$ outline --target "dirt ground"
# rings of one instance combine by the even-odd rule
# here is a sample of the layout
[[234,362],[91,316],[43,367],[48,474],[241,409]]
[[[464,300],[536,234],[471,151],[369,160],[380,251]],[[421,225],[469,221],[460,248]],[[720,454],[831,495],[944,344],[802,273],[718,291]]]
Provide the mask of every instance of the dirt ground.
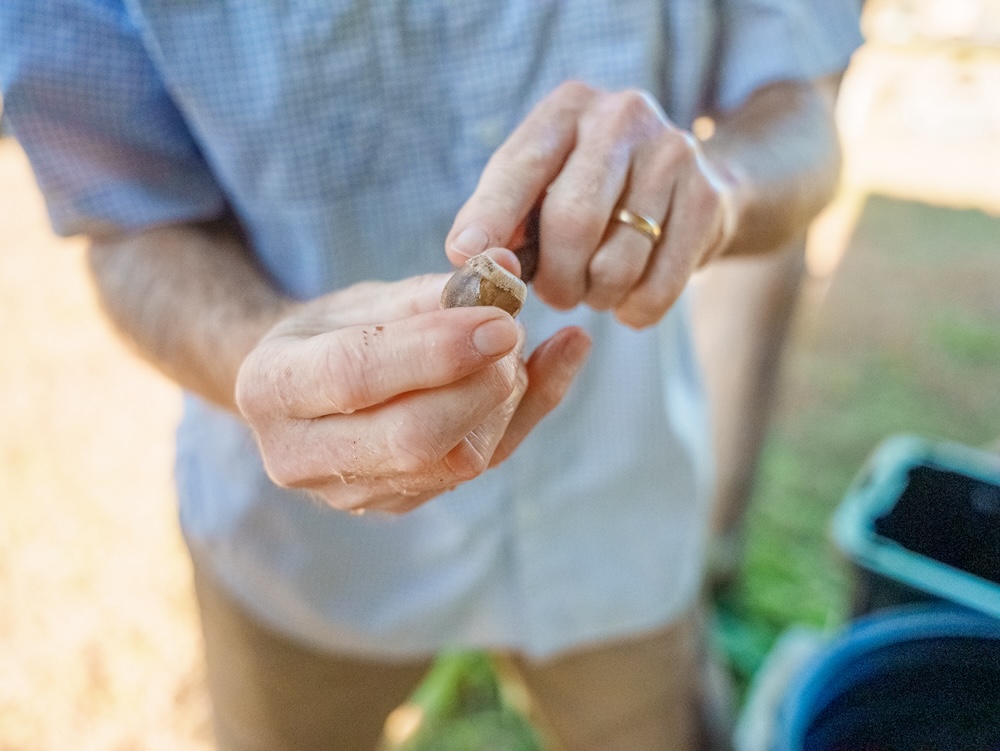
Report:
[[[202,751],[210,748],[209,710],[203,683],[195,607],[171,489],[172,431],[180,413],[177,389],[124,349],[102,319],[86,280],[82,242],[53,238],[22,152],[11,139],[0,141],[0,419],[0,691],[0,751]],[[816,344],[816,321],[838,321],[846,328],[879,325],[878,308],[886,299],[878,284],[860,284],[853,295],[841,285],[828,295],[823,281],[816,284],[793,343],[793,359]],[[865,226],[869,236],[851,247],[884,246],[901,225],[916,243],[926,214],[916,205],[885,202]],[[973,288],[988,309],[999,298],[983,280],[999,269],[980,252],[972,267],[946,275],[957,297]],[[911,186],[916,151],[901,151],[893,163],[905,165],[880,183],[858,169],[852,190],[863,197],[867,180],[874,192],[893,192],[893,179]],[[1000,116],[976,103],[967,116],[983,122],[992,149],[1000,143]],[[952,190],[960,205],[993,208],[985,181],[966,191]],[[881,255],[854,267],[857,280],[881,273],[895,279],[901,269],[869,266],[887,262]],[[868,110],[862,101],[852,122],[860,125],[848,147],[862,154]],[[850,238],[861,204],[850,204],[832,233]],[[979,176],[990,162],[978,151],[972,164],[948,164],[951,170]],[[817,267],[824,274],[835,269],[839,251],[822,254]],[[787,413],[803,399],[790,383],[782,403]],[[847,335],[826,338],[848,353],[858,340]],[[953,381],[941,389],[958,403],[964,384]],[[913,142],[924,148],[933,136],[910,129]],[[906,89],[896,72],[896,95],[905,99]],[[945,81],[937,93],[955,98]],[[809,365],[798,364],[796,373],[808,375]],[[939,200],[941,196],[906,195],[924,200]],[[995,168],[988,175],[997,186]]]
[[179,415],[179,394],[173,386],[124,349],[102,319],[85,278],[83,243],[53,238],[23,153],[11,139],[0,141],[0,375],[0,645],[0,748],[4,751],[118,751],[143,750],[199,751],[210,748],[209,708],[203,685],[195,607],[171,490],[172,431]]

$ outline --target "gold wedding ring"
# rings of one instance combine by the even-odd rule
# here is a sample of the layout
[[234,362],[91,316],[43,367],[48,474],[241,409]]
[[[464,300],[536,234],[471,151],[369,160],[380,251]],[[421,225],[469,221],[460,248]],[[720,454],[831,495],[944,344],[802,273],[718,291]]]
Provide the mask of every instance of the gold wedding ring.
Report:
[[627,225],[637,230],[649,239],[655,246],[658,242],[662,234],[662,228],[657,222],[649,217],[635,213],[625,208],[618,208],[613,217],[614,220]]

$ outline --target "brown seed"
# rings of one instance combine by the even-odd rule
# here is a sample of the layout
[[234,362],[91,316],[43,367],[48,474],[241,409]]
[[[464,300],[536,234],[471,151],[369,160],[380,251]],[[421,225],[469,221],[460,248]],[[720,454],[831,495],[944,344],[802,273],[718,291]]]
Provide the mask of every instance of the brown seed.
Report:
[[517,315],[525,301],[527,289],[525,284],[516,276],[504,268],[488,256],[480,254],[469,259],[448,281],[443,291],[441,299],[442,307],[466,307],[488,305],[499,307],[513,316]]

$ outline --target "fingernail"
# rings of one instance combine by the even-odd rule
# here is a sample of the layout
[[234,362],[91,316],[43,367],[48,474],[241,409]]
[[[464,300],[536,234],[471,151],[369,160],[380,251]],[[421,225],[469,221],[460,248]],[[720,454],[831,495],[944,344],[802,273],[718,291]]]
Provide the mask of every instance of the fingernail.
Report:
[[467,258],[470,258],[484,251],[487,247],[489,239],[485,231],[477,225],[469,225],[456,237],[452,243],[452,249],[457,253]]
[[505,354],[513,349],[517,343],[518,337],[518,328],[508,316],[489,320],[476,328],[472,336],[473,346],[483,357],[493,357],[501,354]]

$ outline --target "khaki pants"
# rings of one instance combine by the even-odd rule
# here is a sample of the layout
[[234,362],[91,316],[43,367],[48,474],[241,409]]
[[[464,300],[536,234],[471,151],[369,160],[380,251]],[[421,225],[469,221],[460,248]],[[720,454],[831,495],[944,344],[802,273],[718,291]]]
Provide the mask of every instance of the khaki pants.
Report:
[[[386,716],[407,698],[426,673],[431,661],[387,662],[334,655],[303,646],[260,625],[204,575],[195,576],[205,638],[209,683],[214,706],[217,743],[221,751],[368,751],[377,745]],[[565,751],[638,751],[699,749],[698,651],[693,618],[686,618],[664,629],[625,641],[602,645],[537,663],[512,654],[507,660],[520,674],[543,721]]]

